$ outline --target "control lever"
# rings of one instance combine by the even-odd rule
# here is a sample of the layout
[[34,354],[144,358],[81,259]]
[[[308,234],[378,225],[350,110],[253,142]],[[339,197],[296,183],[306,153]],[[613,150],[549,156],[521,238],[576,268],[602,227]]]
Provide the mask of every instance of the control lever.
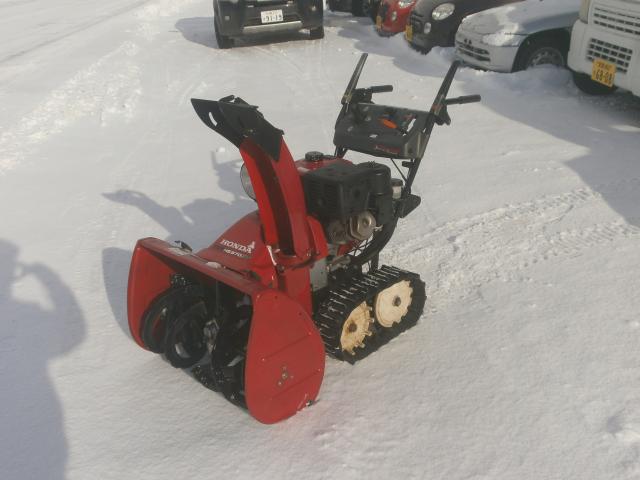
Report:
[[439,112],[435,116],[435,120],[438,125],[451,125],[451,119],[448,113],[447,106],[452,105],[457,105],[480,102],[482,97],[479,95],[469,95],[467,96],[462,96],[453,98],[445,99],[442,107]]
[[462,96],[454,98],[445,99],[444,103],[447,105],[465,104],[472,103],[481,102],[481,95],[469,95],[467,96]]
[[393,91],[393,85],[382,85],[380,86],[374,86],[366,88],[357,88],[352,91],[351,96],[351,103],[357,104],[358,103],[372,103],[372,98],[373,94],[389,92]]

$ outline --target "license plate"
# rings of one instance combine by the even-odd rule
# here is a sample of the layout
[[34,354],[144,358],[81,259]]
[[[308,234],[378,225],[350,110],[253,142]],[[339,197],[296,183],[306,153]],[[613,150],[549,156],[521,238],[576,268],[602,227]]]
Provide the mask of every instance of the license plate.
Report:
[[283,22],[283,15],[282,10],[272,10],[268,11],[261,11],[261,22],[264,24],[268,23]]
[[591,78],[595,81],[604,85],[611,87],[613,86],[616,73],[616,65],[610,62],[600,59],[595,59],[593,63],[592,72]]
[[413,36],[413,31],[412,26],[411,24],[407,24],[405,30],[405,36],[408,41],[411,41]]
[[379,30],[381,28],[382,22],[382,18],[379,14],[376,18],[376,26]]

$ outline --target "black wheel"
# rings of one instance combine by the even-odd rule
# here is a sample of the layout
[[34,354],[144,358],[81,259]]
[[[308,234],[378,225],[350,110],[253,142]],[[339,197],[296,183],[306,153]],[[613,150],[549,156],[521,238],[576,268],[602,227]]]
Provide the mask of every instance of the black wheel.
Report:
[[519,51],[514,66],[514,70],[519,71],[543,65],[551,65],[561,67],[565,67],[569,44],[569,40],[565,35],[557,34],[547,34],[549,35],[539,36],[525,41]]
[[408,42],[410,47],[411,48],[416,51],[422,54],[422,55],[426,55],[429,54],[432,49],[432,45],[424,46],[420,46],[415,44],[411,42]]
[[380,4],[380,0],[367,0],[367,6],[368,4],[367,11],[368,15],[372,20],[375,24]]
[[171,322],[177,302],[180,296],[184,294],[184,289],[178,289],[172,288],[163,293],[153,301],[149,308],[142,317],[140,335],[145,347],[154,353],[160,354],[164,353],[167,325]]
[[339,4],[338,0],[328,0],[327,4],[330,11],[335,11],[339,10]]
[[310,29],[310,32],[309,39],[313,40],[318,39],[322,39],[324,36],[324,30],[323,26],[318,27],[313,29]]
[[362,0],[362,16],[370,17],[371,18],[375,20],[375,15],[372,14],[373,9],[373,0]]
[[352,0],[351,8],[351,12],[354,16],[359,17],[366,16],[364,3],[368,1],[369,0]]
[[594,81],[587,75],[583,73],[573,72],[573,79],[576,86],[583,92],[590,95],[599,95],[597,96],[607,95],[613,93],[616,89],[616,87],[609,87]]
[[171,326],[167,334],[165,345],[165,355],[173,367],[180,368],[188,368],[194,365],[203,358],[207,350],[207,345],[204,333],[204,328],[207,321],[207,312],[206,307],[203,301],[199,301],[184,312],[176,320]]
[[222,49],[228,49],[234,47],[234,42],[233,38],[220,34],[218,23],[215,19],[214,21],[214,28],[216,40],[219,48]]

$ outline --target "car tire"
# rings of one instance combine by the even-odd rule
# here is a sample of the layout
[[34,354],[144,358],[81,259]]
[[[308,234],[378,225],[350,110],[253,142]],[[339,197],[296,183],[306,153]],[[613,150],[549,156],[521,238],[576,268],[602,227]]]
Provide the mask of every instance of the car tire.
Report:
[[339,4],[338,0],[328,0],[327,5],[329,10],[333,12],[333,11],[337,11],[339,8]]
[[353,16],[360,17],[366,16],[365,11],[364,2],[369,1],[367,0],[352,0],[351,5],[351,12]]
[[601,96],[610,94],[614,92],[618,87],[609,87],[594,81],[588,75],[583,73],[573,72],[573,79],[576,86],[583,92],[589,95]]
[[371,19],[375,24],[378,13],[380,4],[380,0],[367,0],[369,5],[368,10],[368,14]]
[[569,47],[569,40],[567,36],[562,34],[545,34],[547,35],[537,36],[531,39],[526,39],[520,48],[514,66],[514,71],[520,71],[542,65],[553,65],[561,67],[566,67],[567,56]]
[[374,22],[377,15],[377,9],[375,6],[375,0],[362,0],[362,16],[365,16],[370,18],[374,20]]
[[309,39],[311,40],[322,39],[324,36],[324,30],[323,26],[321,26],[316,28],[310,29],[309,33]]
[[214,20],[214,26],[215,36],[218,46],[218,48],[223,49],[228,49],[234,47],[234,39],[230,37],[220,34],[220,30],[218,26],[218,22]]
[[423,55],[425,55],[429,54],[432,49],[432,45],[424,46],[420,46],[408,41],[406,42],[409,44],[410,48],[418,52]]

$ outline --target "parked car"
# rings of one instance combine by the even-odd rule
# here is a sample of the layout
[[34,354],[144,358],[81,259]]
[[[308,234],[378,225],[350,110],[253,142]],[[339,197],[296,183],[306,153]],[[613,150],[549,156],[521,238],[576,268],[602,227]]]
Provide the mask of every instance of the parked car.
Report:
[[640,0],[599,0],[595,1],[583,0],[580,11],[580,15],[573,28],[568,61],[569,66],[574,72],[574,81],[581,90],[590,94],[606,94],[611,92],[617,87],[630,91],[636,96],[640,96]]
[[416,0],[382,0],[378,12],[376,20],[376,29],[379,34],[385,36],[390,36],[405,30],[410,14],[415,5]]
[[427,52],[434,46],[453,46],[456,32],[463,18],[474,13],[502,5],[516,2],[521,0],[418,0],[412,11],[405,32],[405,36],[410,45],[423,52]]
[[375,21],[378,10],[380,4],[380,0],[327,0],[327,5],[330,11],[338,11],[349,12],[358,17],[368,16]]
[[276,0],[267,2],[228,0],[213,0],[214,14],[214,27],[216,39],[219,47],[223,49],[233,47],[235,39],[241,37],[287,31],[309,30],[311,40],[324,37],[323,22],[323,0]]
[[565,66],[569,47],[572,26],[578,17],[581,0],[526,0],[520,3],[495,8],[469,16],[463,20],[456,35],[456,56],[465,63],[484,69],[505,72],[517,71],[544,64]]

